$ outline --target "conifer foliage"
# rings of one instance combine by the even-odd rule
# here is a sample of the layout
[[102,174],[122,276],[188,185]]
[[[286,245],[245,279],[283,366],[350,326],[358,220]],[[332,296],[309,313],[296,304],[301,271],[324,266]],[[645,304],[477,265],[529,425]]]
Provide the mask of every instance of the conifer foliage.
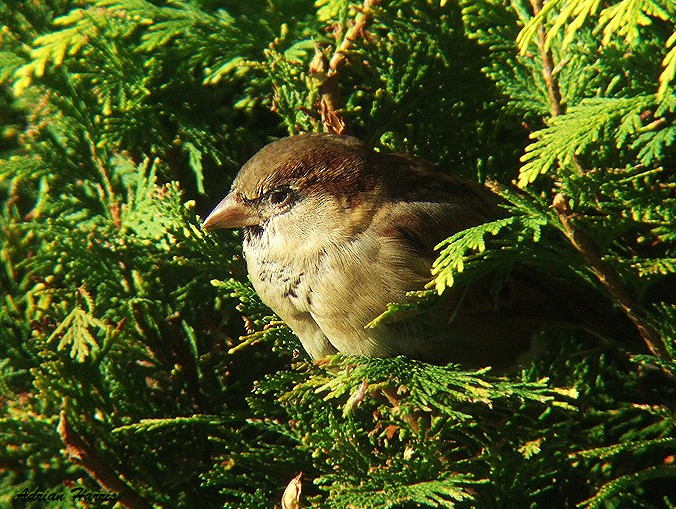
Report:
[[[256,508],[261,507],[366,508],[674,507],[676,478],[676,275],[676,4],[671,0],[315,0],[155,0],[4,0],[0,5],[0,288],[0,507]],[[578,331],[541,334],[548,347],[518,373],[500,376],[488,368],[469,371],[460,366],[432,366],[405,358],[373,359],[337,356],[311,364],[290,331],[260,302],[245,276],[237,233],[205,234],[199,219],[225,193],[240,164],[267,141],[299,131],[351,132],[381,150],[411,153],[490,186],[505,199],[505,218],[458,233],[443,242],[423,300],[491,271],[507,271],[515,261],[576,282],[627,316],[629,342],[610,345]],[[394,304],[386,313],[412,312]]]

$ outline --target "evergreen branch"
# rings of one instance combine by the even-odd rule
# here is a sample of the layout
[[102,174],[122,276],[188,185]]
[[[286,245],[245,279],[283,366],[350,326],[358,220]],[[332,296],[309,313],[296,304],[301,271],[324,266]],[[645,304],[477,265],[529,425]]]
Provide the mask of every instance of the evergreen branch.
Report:
[[[556,75],[556,66],[552,52],[548,42],[548,36],[545,28],[544,19],[537,27],[538,44],[542,66],[542,74],[546,87],[549,99],[550,109],[552,117],[557,117],[565,113],[566,109],[563,103],[561,91]],[[529,0],[533,9],[535,16],[536,20],[543,10],[543,0]],[[573,162],[580,172],[582,172],[582,168],[576,153],[572,157]]]
[[637,305],[623,281],[611,268],[607,266],[593,241],[574,225],[573,215],[565,196],[557,193],[553,202],[553,207],[563,227],[564,233],[573,246],[585,259],[601,284],[606,288],[634,324],[651,352],[658,357],[668,359],[670,355],[659,335],[651,325],[638,314]]
[[227,417],[205,414],[195,414],[190,416],[165,418],[152,418],[142,419],[136,423],[120,426],[114,429],[112,433],[130,433],[139,434],[151,432],[167,431],[174,434],[178,429],[189,430],[193,430],[198,426],[202,426],[208,428],[217,428],[230,422]]
[[[651,24],[655,18],[668,22],[673,11],[673,7],[666,0],[621,0],[606,7],[601,11],[596,28],[597,33],[603,27],[603,37],[601,43],[606,46],[613,36],[617,35],[624,38],[627,44],[634,44],[640,37],[639,28]],[[517,41],[523,53],[535,35],[536,27],[540,26],[550,14],[552,15],[551,26],[546,35],[545,43],[548,48],[552,46],[555,37],[569,20],[572,20],[563,31],[565,35],[561,44],[562,49],[566,49],[574,39],[576,35],[588,19],[596,14],[602,4],[599,0],[550,0],[526,25],[519,35]]]
[[319,88],[320,98],[319,108],[324,128],[327,132],[339,134],[346,134],[346,123],[342,112],[340,111],[343,105],[343,101],[338,84],[338,74],[327,69],[327,64],[324,56],[322,52],[318,50],[310,65],[309,74],[314,77],[321,76],[325,76]]
[[97,20],[103,18],[102,14],[94,10],[88,11],[84,9],[75,9],[66,15],[53,20],[54,25],[66,27],[59,30],[37,37],[33,42],[30,61],[16,71],[16,80],[14,87],[16,93],[20,94],[27,89],[35,77],[42,77],[45,73],[46,67],[50,63],[56,67],[61,66],[67,56],[73,56],[86,46],[97,30]]
[[71,458],[77,459],[86,471],[104,488],[119,495],[119,503],[130,509],[152,509],[152,505],[147,502],[115,473],[115,472],[103,459],[98,457],[92,448],[83,438],[76,435],[67,420],[65,411],[61,411],[58,430]]
[[[280,331],[283,335],[287,328],[283,322],[279,321],[274,321],[264,326],[263,330],[254,331],[244,336],[239,337],[240,342],[228,350],[228,354],[233,354],[239,351],[265,341],[273,341],[278,338]],[[246,321],[247,317],[242,316]]]
[[475,479],[468,475],[452,474],[446,477],[431,481],[425,481],[408,484],[378,487],[366,483],[369,489],[349,490],[342,490],[333,502],[335,507],[363,507],[371,509],[395,509],[401,507],[422,507],[452,509],[457,507],[457,503],[475,500],[475,490],[470,486],[484,483],[485,481]]
[[676,437],[662,437],[657,439],[645,440],[638,440],[625,442],[604,447],[585,450],[580,451],[576,451],[570,454],[571,458],[577,457],[606,459],[610,457],[626,451],[636,452],[656,446],[668,449],[676,447]]
[[628,490],[629,487],[637,485],[647,481],[658,479],[667,479],[676,477],[676,465],[665,464],[653,466],[640,471],[622,476],[602,486],[600,490],[591,498],[579,503],[577,507],[589,509],[599,509],[607,506],[608,499],[621,493]]
[[350,51],[355,41],[360,37],[364,37],[366,29],[373,19],[374,15],[373,8],[380,4],[381,0],[364,0],[363,5],[356,17],[354,24],[347,33],[341,44],[334,53],[330,61],[329,66],[330,72],[338,72],[347,60],[346,53]]
[[98,344],[89,330],[89,326],[95,326],[104,330],[108,328],[106,324],[91,315],[91,314],[76,306],[72,311],[54,331],[47,341],[50,341],[63,333],[58,345],[57,351],[63,350],[70,345],[70,356],[80,363],[84,362],[92,349],[98,349]]
[[364,37],[367,26],[372,22],[374,15],[373,8],[379,4],[382,0],[365,0],[356,17],[353,25],[347,32],[341,43],[336,49],[329,61],[328,65],[322,52],[318,51],[311,63],[309,71],[310,75],[324,78],[322,83],[319,87],[320,97],[320,109],[323,126],[327,133],[346,134],[346,122],[342,111],[343,101],[338,84],[339,71],[345,64],[347,60],[346,54],[351,50],[358,39]]
[[[519,172],[519,186],[523,188],[532,182],[540,175],[549,172],[557,165],[560,169],[572,163],[579,174],[587,174],[589,170],[585,168],[580,160],[580,155],[614,135],[616,147],[626,146],[630,137],[635,137],[637,133],[645,132],[644,150],[658,151],[661,144],[662,138],[651,141],[652,129],[657,129],[657,125],[645,126],[641,115],[654,104],[654,95],[636,95],[629,98],[588,98],[573,106],[564,114],[549,119],[547,127],[531,134],[535,141],[527,146],[521,158],[523,164]],[[639,143],[639,138],[634,143]]]
[[630,45],[640,40],[639,27],[650,25],[655,18],[664,21],[670,20],[672,13],[668,12],[670,9],[667,2],[660,6],[661,0],[622,0],[614,5],[610,5],[603,10],[599,18],[599,26],[604,26],[602,44],[607,45],[615,34],[624,37],[626,43]]

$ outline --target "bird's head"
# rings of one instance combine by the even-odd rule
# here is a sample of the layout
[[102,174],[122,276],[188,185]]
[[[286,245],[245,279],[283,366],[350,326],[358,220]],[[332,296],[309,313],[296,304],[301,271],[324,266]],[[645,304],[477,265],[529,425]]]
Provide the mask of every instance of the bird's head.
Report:
[[255,229],[267,227],[271,223],[289,223],[289,228],[308,230],[296,232],[302,234],[310,234],[320,226],[345,225],[345,214],[355,216],[365,203],[371,203],[379,188],[380,179],[374,159],[375,154],[355,138],[326,134],[302,134],[279,140],[264,147],[243,166],[235,179],[227,196],[216,206],[203,223],[204,229],[231,228]]

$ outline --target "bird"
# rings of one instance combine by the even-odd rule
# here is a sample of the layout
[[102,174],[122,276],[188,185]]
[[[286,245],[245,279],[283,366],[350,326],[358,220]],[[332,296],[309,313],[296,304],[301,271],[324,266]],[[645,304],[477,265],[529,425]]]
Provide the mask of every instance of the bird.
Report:
[[305,133],[282,138],[265,146],[242,166],[228,193],[203,221],[204,230],[239,228],[243,231],[243,252],[251,282],[260,299],[288,325],[313,360],[337,353],[371,357],[391,357],[401,355],[435,364],[454,363],[469,367],[491,366],[502,369],[523,363],[532,354],[531,337],[548,323],[565,321],[572,312],[560,299],[567,291],[527,270],[517,271],[495,291],[497,276],[485,275],[463,287],[447,289],[439,300],[419,312],[373,323],[393,303],[411,303],[432,279],[431,268],[438,254],[434,247],[453,234],[504,216],[498,197],[486,188],[411,155],[379,152],[352,136],[323,133]]

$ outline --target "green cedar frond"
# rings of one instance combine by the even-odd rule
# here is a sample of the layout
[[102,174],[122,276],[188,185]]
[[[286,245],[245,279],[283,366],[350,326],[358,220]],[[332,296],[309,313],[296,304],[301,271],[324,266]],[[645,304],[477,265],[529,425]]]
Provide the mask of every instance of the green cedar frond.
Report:
[[[576,391],[549,388],[544,381],[528,384],[492,378],[486,369],[473,372],[459,371],[457,367],[427,366],[401,358],[378,360],[363,358],[355,365],[354,358],[345,358],[338,356],[325,367],[330,368],[348,368],[314,390],[318,393],[326,393],[324,400],[342,398],[355,392],[364,381],[368,385],[367,392],[378,391],[389,384],[400,397],[402,405],[430,410],[444,408],[454,401],[460,403],[483,404],[492,409],[495,400],[518,398],[556,405],[562,408],[573,409],[565,400],[557,401],[563,396],[575,398]],[[342,411],[346,416],[355,409],[349,398]],[[464,419],[469,417],[457,412],[450,412],[455,418]]]
[[401,507],[407,504],[415,504],[415,507],[442,508],[456,508],[458,502],[474,500],[471,486],[485,482],[473,480],[470,476],[458,475],[451,475],[445,479],[423,482],[407,485],[399,485],[379,487],[367,482],[355,489],[338,491],[330,500],[334,507],[360,507],[366,509],[389,509]]
[[547,2],[537,14],[528,20],[516,40],[522,55],[529,49],[540,26],[548,26],[544,47],[549,51],[554,43],[554,39],[563,31],[565,35],[561,43],[561,48],[566,51],[579,35],[580,29],[586,24],[595,24],[594,32],[603,31],[602,45],[609,45],[614,38],[622,38],[627,46],[634,47],[642,40],[641,33],[657,19],[671,25],[671,35],[667,40],[663,48],[665,55],[662,61],[663,70],[659,78],[658,98],[664,97],[673,78],[676,67],[676,53],[672,47],[676,38],[673,21],[676,10],[671,0],[620,0],[602,9],[597,19],[590,23],[589,18],[595,18],[601,6],[600,0],[553,0]]
[[484,251],[486,247],[485,236],[497,234],[501,229],[514,223],[515,217],[510,217],[467,229],[455,234],[437,247],[441,249],[439,258],[435,262],[431,272],[436,276],[435,281],[436,290],[440,295],[448,287],[454,286],[454,274],[463,272],[466,255],[470,250],[475,250],[480,253]]
[[114,13],[133,23],[145,28],[138,50],[151,54],[174,45],[180,47],[200,47],[200,51],[188,57],[189,67],[203,66],[205,73],[204,84],[215,85],[232,74],[245,73],[252,63],[248,57],[256,46],[261,46],[254,36],[262,31],[270,33],[271,28],[267,24],[265,19],[237,19],[225,9],[220,9],[210,15],[198,7],[186,2],[169,2],[163,6],[157,6],[144,0],[105,0],[98,3]]
[[607,142],[607,134],[614,130],[617,147],[626,144],[626,139],[642,128],[641,114],[654,103],[656,97],[639,95],[629,98],[607,98],[585,99],[579,105],[571,107],[567,113],[550,119],[548,127],[530,135],[536,141],[528,146],[521,159],[524,164],[519,172],[519,186],[524,187],[535,181],[538,176],[553,170],[556,166],[567,169],[573,166],[574,158],[583,154],[597,144]]
[[70,356],[78,362],[84,362],[89,355],[91,348],[98,349],[98,344],[90,331],[91,326],[106,331],[110,328],[100,320],[81,308],[75,307],[71,312],[59,325],[48,339],[50,342],[53,338],[60,337],[57,350],[63,350],[70,346]]
[[[525,26],[517,39],[520,48],[523,53],[533,40],[539,26],[549,19],[552,13],[551,27],[547,30],[546,49],[550,48],[554,38],[565,25],[565,36],[562,43],[564,48],[574,40],[579,29],[589,18],[597,13],[602,3],[598,0],[555,0],[546,3],[544,7]],[[607,45],[614,33],[624,38],[628,44],[632,44],[638,39],[639,27],[652,24],[652,18],[658,18],[667,21],[674,10],[673,5],[667,0],[621,0],[612,5],[607,7],[602,10],[598,20],[598,29],[603,28],[604,36],[601,44]],[[568,25],[565,24],[572,19]]]
[[435,292],[431,290],[408,292],[407,297],[412,298],[412,302],[400,303],[388,303],[386,310],[366,325],[365,328],[372,328],[376,327],[380,324],[385,323],[390,319],[398,320],[396,319],[407,318],[424,313],[428,305],[435,302]]
[[211,285],[226,291],[228,296],[239,301],[240,310],[250,318],[256,326],[263,326],[270,323],[270,309],[264,305],[260,298],[255,292],[251,284],[247,283],[232,278],[226,281],[222,281],[214,279],[210,281]]
[[575,36],[576,30],[580,28],[589,16],[595,14],[600,4],[600,0],[554,0],[545,4],[535,16],[530,19],[519,34],[516,41],[523,55],[535,37],[538,29],[550,16],[553,12],[556,14],[546,35],[545,44],[545,49],[550,50],[553,38],[570,18],[575,18],[566,29],[566,37],[564,38],[563,47],[567,46]]
[[[292,58],[272,47],[265,52],[268,61],[263,69],[271,81],[277,83],[275,97],[273,98],[275,110],[279,112],[285,123],[289,132],[293,132],[297,127],[301,131],[317,131],[319,124],[319,120],[309,115],[318,92],[318,84],[307,75],[307,62]],[[302,82],[303,86],[299,86]]]
[[228,297],[239,301],[237,309],[244,316],[247,323],[247,334],[239,338],[240,342],[229,349],[228,353],[232,354],[239,351],[262,342],[271,346],[275,351],[284,352],[292,352],[299,349],[299,342],[286,325],[265,306],[253,289],[250,283],[246,283],[233,279],[221,281],[215,279],[210,282],[216,288],[225,290]]
[[435,288],[440,295],[447,288],[454,285],[456,276],[464,271],[466,262],[473,259],[485,252],[487,245],[487,235],[495,236],[505,229],[516,232],[522,243],[529,242],[537,242],[541,235],[541,228],[547,224],[547,220],[544,214],[538,215],[517,215],[497,220],[464,230],[455,234],[437,246],[440,251],[439,255],[432,268],[432,273],[435,277],[434,282]]
[[189,431],[197,427],[214,428],[228,424],[231,420],[222,416],[197,414],[187,417],[161,418],[159,419],[143,419],[137,423],[118,427],[111,431],[114,433],[123,434],[129,434],[154,433],[158,432],[167,433],[172,433],[178,430],[184,429]]
[[[64,27],[57,31],[35,38],[34,47],[31,51],[31,61],[20,68],[16,71],[16,81],[14,87],[17,93],[23,92],[30,84],[33,77],[39,78],[43,76],[48,65],[58,67],[62,65],[67,56],[72,57],[78,54],[90,44],[91,40],[97,38],[98,32],[116,22],[107,17],[104,11],[95,9],[75,9],[69,13],[54,20],[55,26]],[[117,28],[124,28],[118,24]]]
[[317,14],[318,19],[324,22],[328,22],[334,19],[344,19],[349,8],[352,7],[349,2],[345,2],[344,0],[316,0]]
[[601,44],[608,44],[614,34],[623,37],[628,45],[632,45],[640,39],[639,27],[651,25],[654,19],[660,19],[664,21],[670,20],[672,15],[676,13],[673,3],[662,0],[622,0],[613,5],[609,6],[601,12],[598,22],[603,28],[604,36]]
[[49,173],[49,169],[40,159],[24,156],[13,156],[7,159],[0,160],[0,182],[11,181],[12,187],[17,187],[21,185],[28,186],[31,181],[37,180],[41,177]]
[[633,264],[633,267],[637,269],[638,275],[641,277],[648,277],[656,275],[666,275],[676,273],[676,258],[661,258],[657,259],[643,259]]
[[669,449],[676,445],[676,438],[669,437],[650,440],[643,440],[627,442],[605,447],[575,452],[574,455],[586,458],[594,458],[605,459],[626,451],[635,452],[641,452],[650,448],[662,448]]
[[631,492],[631,488],[639,485],[645,482],[658,479],[672,479],[676,477],[676,466],[672,465],[657,465],[637,472],[620,477],[602,486],[598,492],[591,498],[581,502],[578,506],[584,508],[597,509],[602,507],[606,507],[609,502],[631,501],[631,498],[627,497],[626,492]]
[[7,51],[0,51],[0,83],[7,83],[13,75],[26,61],[13,52]]

